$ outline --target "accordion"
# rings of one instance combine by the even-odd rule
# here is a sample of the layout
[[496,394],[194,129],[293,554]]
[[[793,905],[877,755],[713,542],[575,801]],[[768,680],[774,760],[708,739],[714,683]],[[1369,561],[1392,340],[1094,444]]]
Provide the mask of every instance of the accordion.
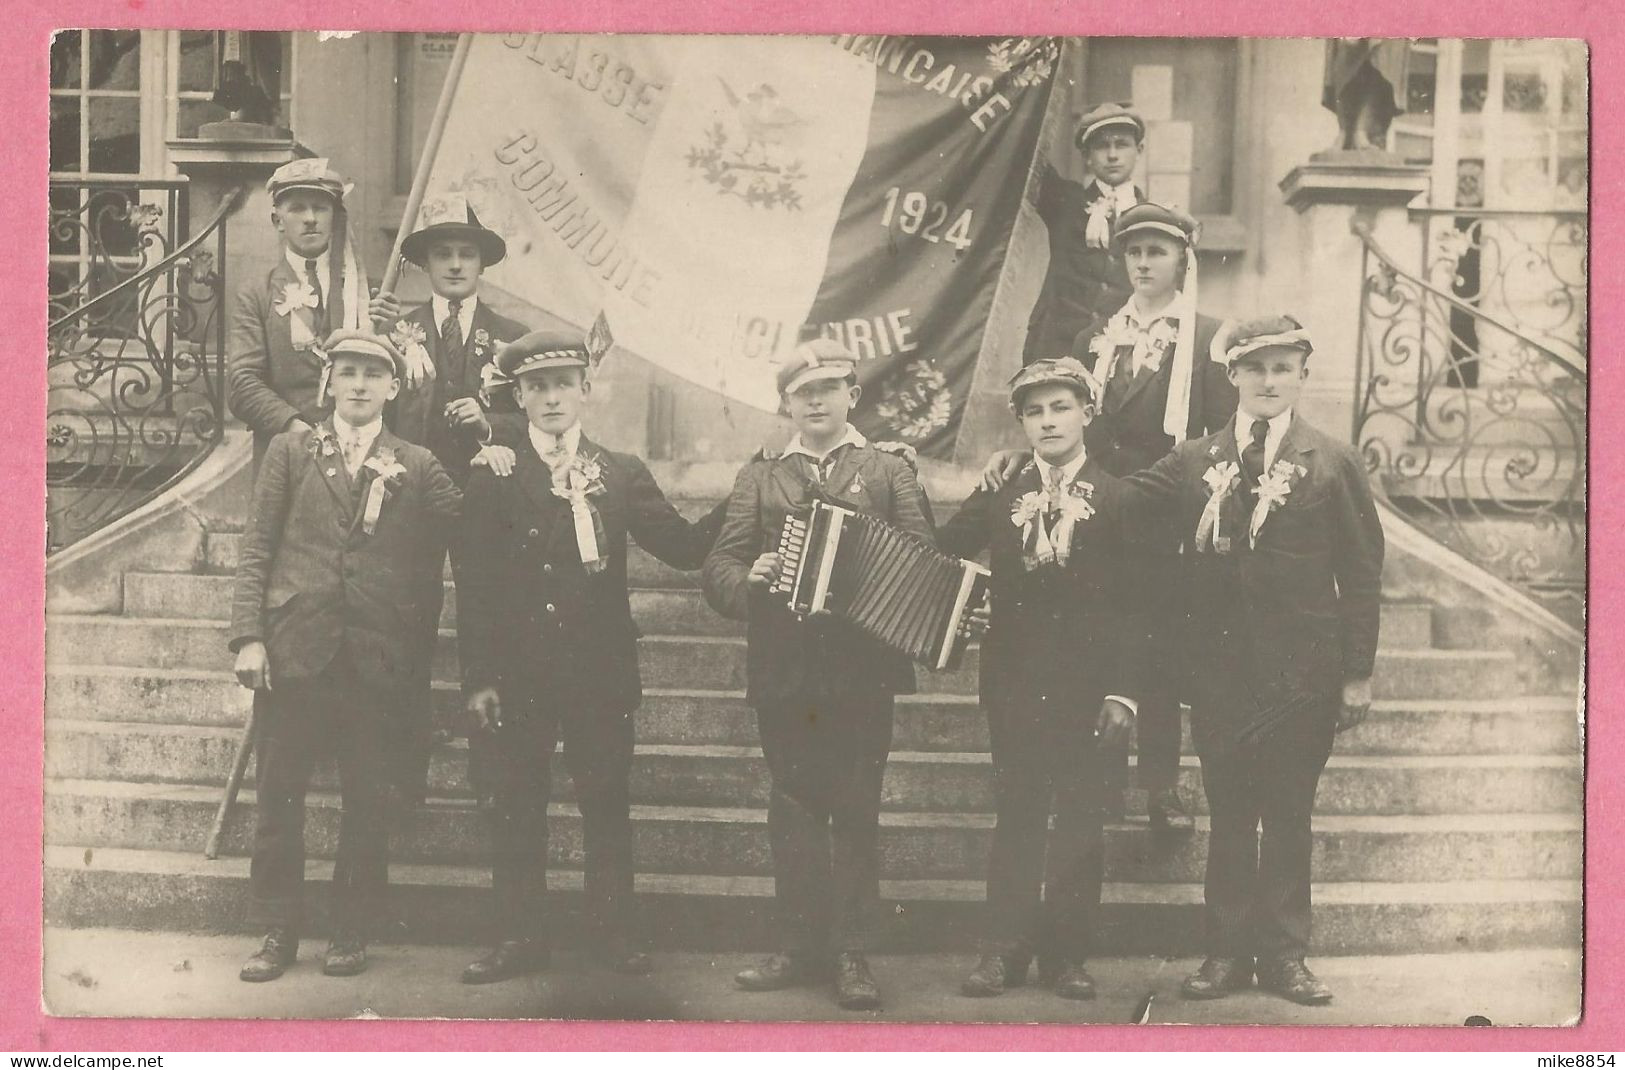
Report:
[[977,564],[945,555],[873,516],[816,500],[807,510],[787,516],[777,545],[782,568],[770,591],[787,597],[789,608],[799,616],[827,613],[846,620],[867,635],[933,669],[956,668],[966,646],[960,630],[967,615],[985,596],[990,571]]

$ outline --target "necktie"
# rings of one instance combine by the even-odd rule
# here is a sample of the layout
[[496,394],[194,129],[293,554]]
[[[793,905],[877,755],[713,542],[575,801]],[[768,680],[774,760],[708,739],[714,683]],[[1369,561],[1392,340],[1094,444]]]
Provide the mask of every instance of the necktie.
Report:
[[1052,514],[1059,511],[1063,473],[1060,467],[1051,466],[1046,475],[1046,485],[1045,490],[1047,505],[1047,512]]
[[306,280],[316,297],[316,306],[312,311],[312,317],[317,329],[318,336],[323,338],[327,334],[326,315],[326,303],[317,269],[317,260],[313,258],[306,258],[305,264],[307,276]]
[[1256,486],[1264,471],[1265,459],[1265,445],[1269,427],[1268,421],[1256,418],[1251,425],[1251,440],[1241,453],[1241,460],[1244,476],[1243,484],[1250,500],[1256,490]]
[[453,353],[461,352],[463,345],[463,340],[460,319],[460,301],[451,299],[448,303],[448,314],[441,326],[441,334],[444,345],[447,351]]
[[364,459],[364,451],[362,447],[361,436],[357,433],[352,431],[346,434],[343,445],[343,454],[347,471],[352,478],[356,476]]

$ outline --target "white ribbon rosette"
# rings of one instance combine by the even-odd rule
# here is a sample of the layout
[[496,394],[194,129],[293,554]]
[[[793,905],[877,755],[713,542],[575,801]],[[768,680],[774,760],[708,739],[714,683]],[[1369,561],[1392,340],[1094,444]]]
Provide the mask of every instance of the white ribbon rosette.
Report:
[[1249,545],[1255,549],[1258,535],[1271,512],[1284,502],[1294,487],[1297,479],[1307,472],[1306,467],[1284,460],[1277,460],[1267,473],[1261,476],[1257,488],[1257,500],[1250,520],[1249,533]]
[[1226,461],[1211,466],[1203,477],[1209,491],[1209,498],[1201,515],[1195,537],[1195,547],[1198,552],[1205,552],[1211,549],[1221,554],[1229,552],[1229,538],[1220,534],[1220,520],[1224,503],[1240,482],[1240,468],[1236,462]]
[[389,338],[402,353],[407,365],[407,381],[422,384],[433,378],[433,363],[426,346],[427,334],[424,327],[414,321],[403,319],[397,322]]
[[607,566],[602,553],[603,531],[602,519],[591,497],[603,493],[602,468],[596,460],[578,455],[567,464],[554,468],[552,490],[554,494],[567,500],[570,504],[578,549],[583,566],[590,575],[600,572]]
[[390,493],[391,488],[397,485],[406,473],[405,467],[399,463],[393,451],[387,447],[379,450],[363,463],[363,468],[371,471],[373,475],[367,494],[362,520],[362,531],[369,536],[374,533],[384,503]]
[[[1012,523],[1022,530],[1023,560],[1025,568],[1029,571],[1042,564],[1055,564],[1064,568],[1069,560],[1072,539],[1076,524],[1093,516],[1096,512],[1092,502],[1094,486],[1086,482],[1079,482],[1062,489],[1053,502],[1048,491],[1032,491],[1022,495],[1014,503],[1011,516]],[[1052,513],[1058,514],[1052,531],[1045,526],[1045,516]]]
[[272,306],[277,314],[288,318],[291,344],[297,349],[308,349],[313,347],[316,341],[312,316],[303,313],[307,310],[313,311],[318,305],[317,292],[306,282],[294,281],[286,284],[281,295]]

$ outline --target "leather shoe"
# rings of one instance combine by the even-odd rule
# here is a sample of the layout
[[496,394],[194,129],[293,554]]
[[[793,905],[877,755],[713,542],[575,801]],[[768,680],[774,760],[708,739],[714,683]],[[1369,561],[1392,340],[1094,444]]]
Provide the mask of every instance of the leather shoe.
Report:
[[1185,979],[1181,987],[1182,996],[1187,999],[1198,1000],[1217,999],[1249,985],[1252,979],[1253,963],[1252,959],[1210,956],[1202,964],[1199,969]]
[[1151,829],[1158,833],[1190,833],[1194,831],[1195,822],[1193,817],[1176,787],[1168,787],[1152,793],[1148,807]]
[[1029,958],[995,953],[986,953],[961,985],[961,994],[971,997],[989,997],[1001,995],[1007,988],[1019,987],[1026,983],[1029,965]]
[[772,991],[815,983],[828,975],[827,968],[814,956],[805,952],[774,953],[755,966],[744,969],[735,975],[735,984],[746,991]]
[[1096,996],[1095,983],[1081,962],[1067,964],[1055,982],[1054,991],[1062,998],[1073,1000],[1093,1000]]
[[872,975],[864,955],[856,952],[843,952],[836,958],[835,999],[838,1006],[846,1010],[874,1010],[879,1008],[881,1001],[879,988]]
[[612,939],[596,950],[595,958],[601,965],[613,972],[625,975],[646,975],[652,973],[654,964],[652,957],[645,951],[622,939]]
[[323,974],[330,976],[353,976],[363,972],[366,967],[366,957],[365,944],[355,933],[341,931],[334,934],[324,955]]
[[529,940],[507,940],[501,942],[486,955],[465,967],[460,978],[464,984],[481,984],[497,982],[546,969],[550,962],[549,950],[537,942]]
[[1260,987],[1302,1005],[1324,1005],[1330,1003],[1334,997],[1332,991],[1310,971],[1302,959],[1286,958],[1259,964],[1258,979]]
[[240,971],[240,980],[247,982],[266,982],[278,978],[295,962],[299,940],[291,928],[278,926],[269,930],[260,949],[245,962]]

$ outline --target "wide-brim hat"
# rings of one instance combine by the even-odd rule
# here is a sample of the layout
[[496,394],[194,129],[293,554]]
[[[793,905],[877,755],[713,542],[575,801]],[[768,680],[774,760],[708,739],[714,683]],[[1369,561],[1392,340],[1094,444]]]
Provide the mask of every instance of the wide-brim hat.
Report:
[[1064,385],[1080,393],[1089,404],[1097,403],[1100,393],[1100,385],[1093,374],[1076,358],[1069,357],[1040,359],[1026,365],[1012,376],[1008,383],[1010,408],[1019,413],[1020,398],[1030,389],[1044,385]]
[[1288,315],[1280,314],[1228,322],[1222,326],[1216,337],[1212,347],[1215,354],[1222,354],[1224,363],[1229,366],[1248,354],[1270,347],[1286,347],[1298,349],[1307,355],[1313,352],[1313,346],[1307,331],[1299,321]]
[[285,196],[296,191],[306,191],[320,193],[329,197],[337,204],[342,204],[348,185],[343,176],[331,168],[327,159],[319,157],[310,157],[291,161],[277,168],[267,181],[266,187],[274,205]]
[[323,344],[322,349],[330,363],[342,355],[369,357],[389,364],[395,377],[404,379],[406,372],[406,363],[403,354],[389,339],[365,330],[341,329],[331,333]]
[[841,343],[832,338],[818,337],[799,344],[777,372],[776,383],[781,397],[794,392],[806,383],[824,379],[844,379],[856,375],[856,357]]
[[402,241],[401,254],[407,261],[424,268],[429,249],[434,242],[444,240],[465,240],[474,242],[480,248],[482,267],[488,267],[501,261],[506,256],[506,242],[500,235],[481,224],[473,208],[462,195],[448,194],[425,200],[418,213],[418,227]]
[[516,382],[524,374],[545,369],[565,367],[589,369],[591,362],[586,342],[579,333],[554,329],[534,330],[506,344],[497,352],[496,361],[499,371],[509,379]]
[[1087,112],[1080,119],[1075,132],[1074,140],[1079,149],[1086,149],[1088,140],[1097,132],[1116,127],[1132,128],[1137,141],[1145,139],[1146,123],[1134,109],[1131,101],[1101,103]]
[[1114,245],[1119,249],[1128,236],[1135,233],[1158,233],[1172,238],[1189,247],[1195,246],[1199,241],[1201,226],[1195,217],[1180,209],[1151,202],[1142,202],[1122,211],[1117,218],[1112,237]]

